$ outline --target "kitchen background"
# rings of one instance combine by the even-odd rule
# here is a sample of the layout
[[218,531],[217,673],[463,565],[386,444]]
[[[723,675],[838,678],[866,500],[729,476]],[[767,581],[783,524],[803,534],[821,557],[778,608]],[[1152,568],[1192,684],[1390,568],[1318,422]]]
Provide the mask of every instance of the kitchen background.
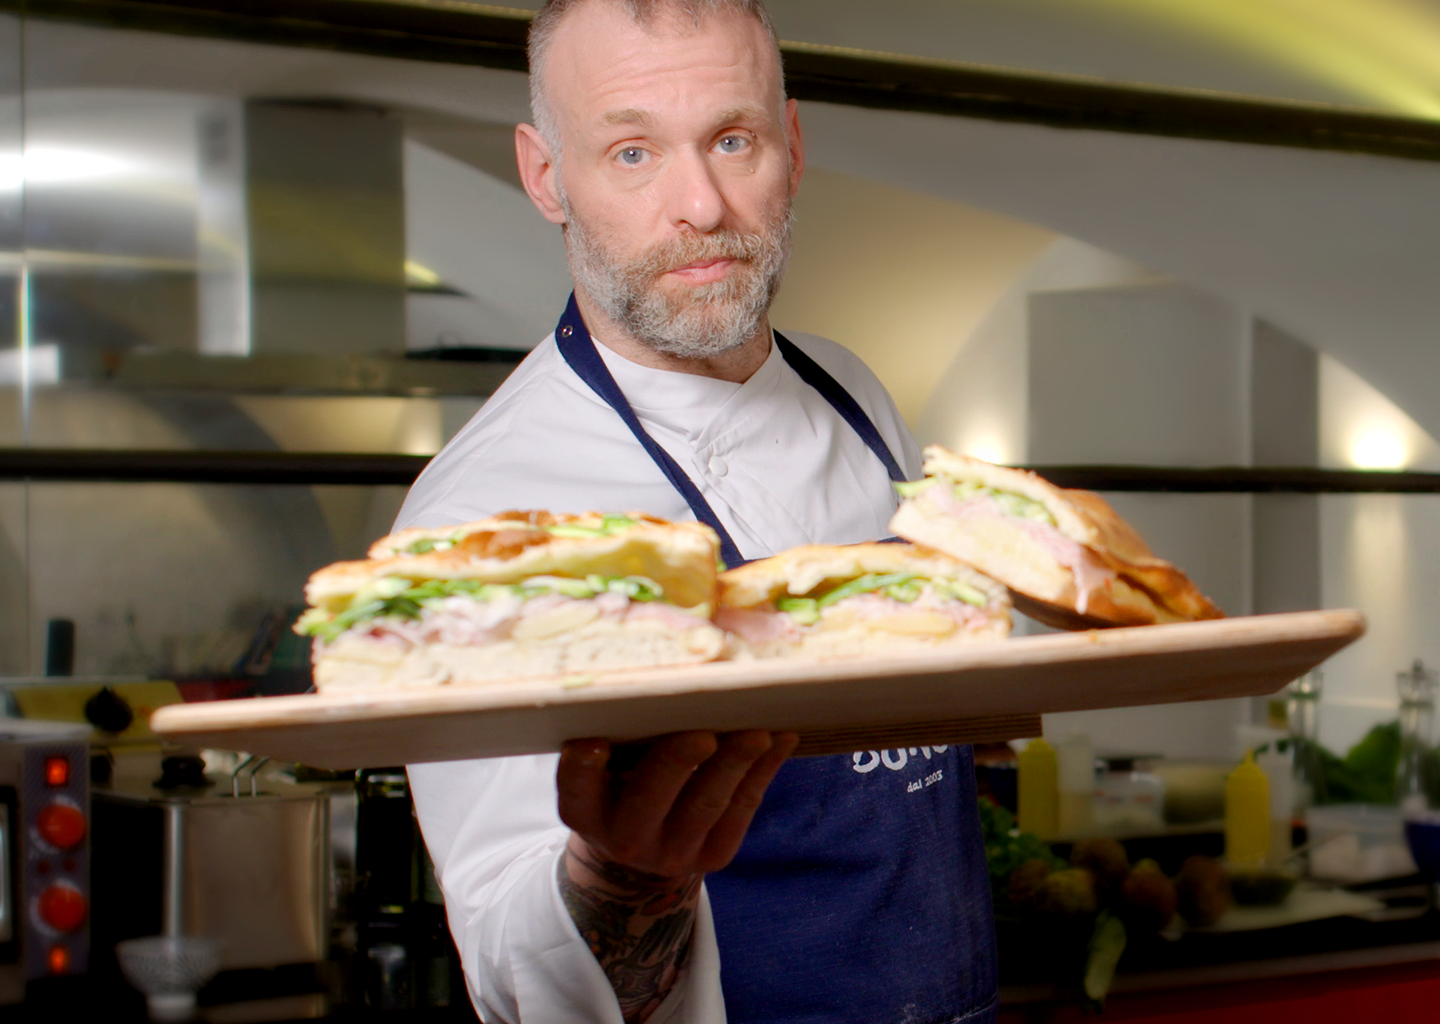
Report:
[[[74,20],[75,5],[36,5],[0,19],[0,224],[8,284],[0,293],[0,447],[432,454],[479,407],[512,362],[549,331],[569,289],[560,236],[531,210],[514,174],[510,126],[528,117],[524,74],[484,67],[150,31]],[[1440,178],[1431,162],[1392,156],[1110,132],[810,102],[802,113],[810,157],[791,271],[773,317],[778,327],[827,334],[861,354],[889,387],[918,437],[1009,463],[1440,470],[1439,346]],[[44,674],[52,619],[73,620],[76,675],[200,679],[232,674],[263,627],[293,614],[308,573],[387,532],[403,487],[10,482],[0,484],[0,671],[15,679]],[[1304,14],[1281,4],[1142,5],[1117,0],[872,4],[774,0],[781,38],[1042,73],[1425,118],[1436,116],[1440,14],[1427,7],[1372,3],[1362,32],[1337,2]],[[1440,499],[1422,495],[1115,494],[1116,506],[1232,614],[1354,605],[1370,615],[1371,634],[1326,666],[1321,740],[1340,751],[1395,712],[1394,673],[1417,658],[1440,661]],[[1229,702],[1057,716],[1046,732],[1085,728],[1100,747],[1226,759],[1238,724],[1263,720],[1263,703]]]

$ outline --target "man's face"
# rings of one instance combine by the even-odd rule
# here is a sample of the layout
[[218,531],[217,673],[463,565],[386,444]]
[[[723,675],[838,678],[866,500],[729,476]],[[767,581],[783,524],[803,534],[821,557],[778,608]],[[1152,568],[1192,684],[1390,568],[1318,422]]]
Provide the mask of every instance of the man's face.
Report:
[[746,16],[724,13],[708,16],[700,28],[663,17],[643,29],[618,5],[597,0],[577,8],[559,27],[548,54],[546,92],[564,148],[557,191],[566,226],[567,247],[574,280],[605,313],[635,339],[659,351],[694,358],[714,356],[744,343],[759,330],[784,270],[790,242],[790,200],[799,175],[786,128],[793,125],[794,107],[782,101],[773,48],[761,25]]

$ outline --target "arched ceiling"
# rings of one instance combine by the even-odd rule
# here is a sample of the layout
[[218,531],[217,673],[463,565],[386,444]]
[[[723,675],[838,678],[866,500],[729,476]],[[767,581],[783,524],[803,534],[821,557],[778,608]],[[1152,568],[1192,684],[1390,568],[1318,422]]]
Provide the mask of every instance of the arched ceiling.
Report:
[[1440,345],[1435,342],[1440,306],[1434,268],[1440,267],[1440,168],[1431,163],[1362,155],[1304,151],[1272,147],[1057,129],[812,104],[803,112],[810,158],[815,164],[989,209],[1079,239],[1225,297],[1335,357],[1375,385],[1432,435],[1440,436],[1440,402],[1433,383],[1440,378]]
[[[1440,6],[1433,0],[769,0],[768,5],[783,40],[1165,87],[1219,91],[1277,99],[1348,104],[1421,117],[1440,117]],[[510,0],[509,7],[537,11],[543,0]]]

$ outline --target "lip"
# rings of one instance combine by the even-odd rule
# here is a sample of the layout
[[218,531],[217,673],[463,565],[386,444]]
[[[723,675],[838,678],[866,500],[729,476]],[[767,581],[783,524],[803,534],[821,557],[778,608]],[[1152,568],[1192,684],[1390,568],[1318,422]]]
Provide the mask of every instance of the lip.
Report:
[[699,261],[668,271],[666,276],[674,276],[693,284],[704,284],[723,279],[728,273],[735,260],[728,258]]

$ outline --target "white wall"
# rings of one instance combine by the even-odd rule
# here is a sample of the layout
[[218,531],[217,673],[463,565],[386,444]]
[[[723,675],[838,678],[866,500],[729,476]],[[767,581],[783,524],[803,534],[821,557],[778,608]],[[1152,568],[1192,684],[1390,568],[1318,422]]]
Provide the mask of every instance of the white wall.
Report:
[[[1164,282],[1033,293],[1029,301],[1028,435],[1026,461],[1042,464],[1125,463],[1172,465],[1243,465],[1249,462],[1248,395],[1249,324],[1243,310],[1185,285]],[[1199,586],[1230,614],[1246,614],[1250,606],[1250,498],[1243,495],[1116,494],[1107,496],[1159,555],[1185,568]],[[1230,753],[1235,727],[1249,718],[1248,703],[1235,700],[1046,716],[1046,733],[1057,737],[1077,728],[1090,733],[1102,751],[1224,758]]]
[[802,111],[812,163],[987,209],[1074,238],[1234,303],[1338,359],[1377,387],[1429,432],[1440,436],[1440,402],[1433,382],[1440,379],[1440,345],[1435,344],[1435,325],[1440,322],[1440,289],[1434,288],[1434,268],[1440,265],[1440,167],[1431,163],[1350,154],[1050,128],[809,104]]
[[947,366],[937,374],[925,408],[913,425],[920,443],[937,443],[999,462],[1019,463],[1027,460],[1029,297],[1034,292],[1131,284],[1155,280],[1155,275],[1134,263],[1070,238],[1058,238],[1023,271],[994,303]]
[[1418,657],[1432,667],[1440,664],[1440,495],[1326,495],[1321,500],[1321,517],[1324,603],[1328,607],[1358,607],[1366,613],[1370,629],[1363,639],[1333,657],[1325,667],[1320,723],[1321,741],[1332,749],[1343,752],[1377,722],[1395,720],[1399,711],[1394,676]]
[[[1394,675],[1419,657],[1432,667],[1440,663],[1440,495],[1328,495],[1320,499],[1324,604],[1328,607],[1358,607],[1370,619],[1368,635],[1327,663],[1320,718],[1322,742],[1339,752],[1345,750],[1377,722],[1394,720],[1399,712]],[[1440,444],[1371,385],[1336,360],[1322,359],[1320,366],[1321,464],[1337,468],[1353,468],[1357,444],[1377,434],[1389,439],[1379,450],[1394,450],[1408,469],[1440,471]]]
[[776,327],[830,336],[859,354],[888,388],[904,416],[914,424],[934,389],[937,369],[949,363],[1012,284],[1054,240],[1054,235],[1033,225],[947,199],[916,193],[872,180],[812,167],[808,169],[795,205],[797,220],[791,264],[771,315]]

